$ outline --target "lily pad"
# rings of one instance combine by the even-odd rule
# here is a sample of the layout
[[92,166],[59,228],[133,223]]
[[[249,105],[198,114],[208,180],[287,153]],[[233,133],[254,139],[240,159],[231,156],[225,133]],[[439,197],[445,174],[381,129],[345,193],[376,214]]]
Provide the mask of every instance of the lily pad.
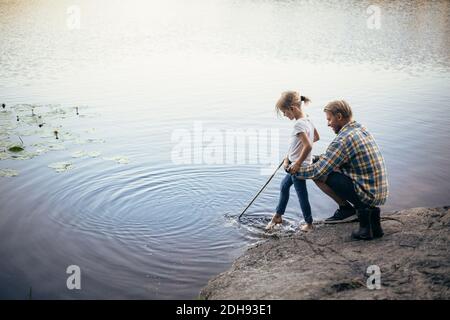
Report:
[[27,104],[18,104],[11,107],[17,112],[15,113],[23,113],[29,111],[31,111],[32,108],[34,108],[33,105]]
[[11,116],[12,112],[8,110],[0,110],[0,118],[7,118],[7,117],[9,118]]
[[10,159],[13,160],[26,160],[31,159],[40,154],[33,152],[29,152],[23,151],[25,152],[10,154]]
[[47,150],[56,151],[63,150],[67,149],[62,145],[56,144],[48,144],[45,146],[49,149]]
[[20,134],[22,136],[30,136],[35,135],[39,133],[39,131],[35,130],[24,130],[26,131],[21,131]]
[[87,142],[87,140],[78,138],[79,139],[75,139],[74,142],[74,143],[79,145],[84,144],[88,143]]
[[101,153],[96,151],[87,152],[82,150],[78,150],[78,151],[73,152],[71,156],[75,158],[78,158],[88,156],[94,158],[95,158],[101,155]]
[[109,157],[105,157],[102,159],[107,160],[115,161],[120,164],[127,164],[129,163],[129,159],[123,156],[118,155],[118,156]]
[[47,152],[48,150],[48,149],[40,147],[39,147],[34,150],[36,154],[42,154]]
[[55,171],[59,173],[62,172],[72,169],[73,167],[72,163],[68,162],[57,162],[49,165],[47,166],[53,169],[55,169]]
[[[67,129],[61,124],[61,120],[67,117],[76,117],[76,110],[72,107],[64,107],[60,105],[52,105],[18,104],[9,108],[10,110],[0,110],[0,160],[21,160],[30,159],[36,156],[52,151],[65,150],[68,145],[76,144],[99,143],[105,143],[105,140],[91,137],[81,137],[80,134]],[[94,158],[99,157],[102,153],[83,150],[74,152],[71,157],[90,157]],[[89,108],[81,106],[77,106],[80,117]],[[26,136],[30,137],[27,142],[33,142],[30,144],[24,144],[20,136]],[[67,170],[72,166],[53,168],[59,172]],[[87,128],[86,133],[91,134],[96,134],[95,128]],[[115,159],[119,163],[127,163],[128,159]],[[13,136],[18,136],[21,141],[14,141]],[[91,112],[85,115],[93,116]],[[20,117],[20,123],[15,119]]]
[[24,148],[20,146],[16,146],[18,145],[10,147],[9,146],[8,151],[17,153],[18,152],[24,151]]
[[4,147],[5,148],[11,145],[11,141],[8,140],[8,138],[6,139],[1,139],[0,142],[0,147]]
[[78,158],[86,156],[86,153],[84,151],[78,150],[80,151],[77,151],[71,154],[73,155],[70,155],[74,158]]
[[101,155],[101,153],[96,151],[91,151],[93,152],[89,152],[88,155],[93,158],[95,158]]
[[0,169],[0,177],[13,177],[18,175],[18,171],[11,169]]

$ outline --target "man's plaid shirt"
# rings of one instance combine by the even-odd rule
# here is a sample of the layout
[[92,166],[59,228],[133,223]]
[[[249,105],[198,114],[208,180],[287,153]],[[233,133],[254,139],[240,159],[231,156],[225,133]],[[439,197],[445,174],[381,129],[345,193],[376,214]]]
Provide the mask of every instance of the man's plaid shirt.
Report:
[[316,179],[329,174],[334,170],[338,169],[343,173],[351,178],[355,183],[355,189],[362,202],[368,205],[373,206],[381,205],[385,203],[388,196],[388,187],[387,174],[384,160],[373,137],[365,128],[354,120],[343,126],[324,154],[321,155],[318,161],[310,165],[301,167],[295,177],[302,179]]

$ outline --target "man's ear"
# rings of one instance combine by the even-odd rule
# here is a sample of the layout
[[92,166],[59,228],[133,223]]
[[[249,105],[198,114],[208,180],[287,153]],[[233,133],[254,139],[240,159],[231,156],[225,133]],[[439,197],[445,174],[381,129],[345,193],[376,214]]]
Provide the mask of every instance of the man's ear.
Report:
[[336,116],[337,120],[340,121],[344,118],[343,117],[341,113],[337,113]]

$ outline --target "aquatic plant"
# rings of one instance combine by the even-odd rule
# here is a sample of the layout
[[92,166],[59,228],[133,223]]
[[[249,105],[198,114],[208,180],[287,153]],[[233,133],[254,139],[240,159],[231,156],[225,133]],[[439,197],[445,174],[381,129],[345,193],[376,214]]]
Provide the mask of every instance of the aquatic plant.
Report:
[[68,162],[55,162],[57,163],[53,163],[47,166],[50,168],[55,169],[56,172],[60,173],[68,170],[73,168],[73,167],[72,163]]
[[[71,108],[66,108],[54,105],[16,104],[5,110],[0,109],[0,152],[0,160],[23,160],[30,159],[51,151],[61,150],[65,150],[68,144],[76,145],[79,144],[103,143],[107,142],[103,139],[80,135],[65,129],[62,125],[55,125],[54,121],[59,121],[64,119],[71,113],[68,111],[75,109],[77,116],[81,118],[98,116],[91,113],[81,114],[80,110],[84,106],[78,106]],[[74,158],[99,158],[103,153],[96,151],[84,151],[76,151],[70,155]],[[57,172],[62,172],[70,169],[74,166],[69,162],[59,162],[48,165]],[[130,162],[128,158],[120,155],[116,155],[111,157],[102,159],[113,161],[119,164],[126,164]],[[19,134],[22,136],[29,136],[30,145],[25,146],[21,138],[17,137],[20,141],[13,141],[11,137]],[[89,134],[95,134],[96,130],[93,128],[83,131]],[[5,109],[6,105],[2,103],[2,108]],[[36,125],[43,129],[36,129]],[[60,140],[57,142],[52,139]],[[43,128],[44,124],[47,129]]]
[[91,151],[93,152],[89,152],[88,155],[89,156],[93,158],[95,158],[101,155],[101,153],[96,151]]
[[24,148],[20,146],[15,146],[17,145],[10,147],[9,146],[8,151],[13,152],[20,152],[24,150]]
[[101,153],[97,151],[95,151],[87,152],[82,150],[78,150],[71,154],[71,157],[76,158],[86,157],[96,158],[101,155]]
[[18,175],[18,171],[17,171],[13,169],[0,169],[0,177],[13,177]]
[[8,151],[16,153],[19,152],[24,151],[24,145],[23,141],[19,135],[18,137],[20,141],[21,145],[15,145],[8,147]]
[[119,155],[115,156],[109,157],[104,157],[103,160],[115,161],[116,162],[120,164],[127,164],[129,163],[129,159],[126,157]]
[[45,124],[42,119],[42,117],[40,114],[38,117],[38,125],[40,128]]

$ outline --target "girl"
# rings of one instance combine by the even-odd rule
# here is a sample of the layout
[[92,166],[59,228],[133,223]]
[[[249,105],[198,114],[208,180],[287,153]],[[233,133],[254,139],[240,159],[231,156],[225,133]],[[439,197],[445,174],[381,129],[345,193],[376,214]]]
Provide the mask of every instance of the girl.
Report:
[[276,105],[277,114],[283,113],[283,115],[291,120],[295,120],[294,128],[290,137],[290,145],[288,153],[284,161],[284,168],[287,173],[281,183],[280,197],[276,211],[271,221],[266,228],[268,230],[272,229],[276,224],[282,223],[282,215],[284,214],[289,198],[290,187],[294,185],[296,191],[299,199],[304,219],[306,223],[300,229],[305,232],[313,229],[313,223],[306,185],[306,180],[296,179],[295,174],[302,165],[308,165],[312,163],[312,157],[311,153],[313,142],[319,141],[319,135],[313,124],[303,111],[303,106],[310,104],[310,99],[301,95],[297,92],[293,91],[282,92],[282,94]]

